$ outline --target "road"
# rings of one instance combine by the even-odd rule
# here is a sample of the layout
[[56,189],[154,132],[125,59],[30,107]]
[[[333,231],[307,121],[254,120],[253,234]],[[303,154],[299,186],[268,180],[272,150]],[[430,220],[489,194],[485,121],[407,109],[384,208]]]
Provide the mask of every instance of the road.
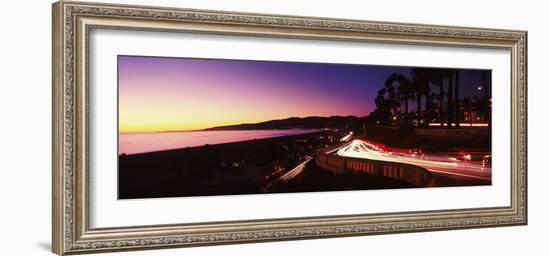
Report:
[[306,160],[291,170],[277,178],[275,181],[271,182],[261,189],[265,193],[271,191],[271,189],[275,184],[287,182],[298,176],[304,170],[307,163],[311,160],[312,160],[312,157],[308,156],[306,156]]
[[280,177],[279,177],[278,181],[283,182],[287,182],[292,179],[299,175],[304,169],[306,165],[312,158],[308,156],[307,155],[307,160],[302,163],[286,173]]
[[376,144],[368,141],[355,139],[335,151],[337,155],[346,157],[361,158],[382,161],[404,163],[414,165],[425,168],[429,171],[436,173],[441,173],[489,181],[491,180],[491,166],[485,163],[485,161],[479,160],[458,159],[447,154],[425,154],[388,152]]

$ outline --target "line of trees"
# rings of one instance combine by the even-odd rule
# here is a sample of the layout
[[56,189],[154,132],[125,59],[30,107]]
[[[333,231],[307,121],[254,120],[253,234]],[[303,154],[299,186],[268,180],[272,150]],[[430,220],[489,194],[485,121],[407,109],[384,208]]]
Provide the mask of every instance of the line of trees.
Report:
[[[487,76],[487,71],[479,71],[481,75],[480,96],[460,98],[460,80],[461,72],[469,72],[455,69],[413,68],[408,76],[398,73],[391,74],[386,80],[383,87],[379,90],[375,100],[376,108],[371,115],[377,123],[410,126],[415,123],[420,127],[427,127],[430,122],[438,121],[441,127],[460,127],[460,123],[466,119],[471,121],[472,117],[463,116],[465,111],[478,113],[485,121],[491,120],[489,86]],[[412,102],[416,102],[416,111],[411,111],[408,105]]]

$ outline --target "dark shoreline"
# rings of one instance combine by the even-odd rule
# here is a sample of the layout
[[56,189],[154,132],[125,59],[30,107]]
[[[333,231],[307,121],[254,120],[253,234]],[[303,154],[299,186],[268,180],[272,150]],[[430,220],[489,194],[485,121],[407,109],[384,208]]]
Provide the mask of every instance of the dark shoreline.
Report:
[[299,144],[315,144],[319,137],[325,137],[333,131],[327,130],[322,130],[317,132],[302,134],[209,145],[126,155],[119,155],[118,182],[119,199],[188,196],[244,194],[259,193],[265,182],[259,178],[270,174],[274,163],[285,169],[293,168],[306,154],[311,153],[314,149],[307,149]]
[[[288,135],[276,136],[268,138],[255,139],[239,141],[222,143],[212,144],[206,144],[198,146],[192,146],[173,149],[161,150],[157,151],[145,152],[141,153],[129,154],[123,153],[118,156],[120,157],[122,156],[127,157],[139,155],[144,155],[160,153],[172,151],[178,151],[187,150],[195,148],[201,148],[207,146],[220,146],[228,144],[239,143],[251,142],[264,140],[277,139],[283,137],[288,137],[306,135],[314,134],[322,132],[327,132],[327,130],[324,130],[318,129],[318,131],[306,133]],[[222,130],[196,130],[199,131],[224,131]],[[181,132],[179,131],[170,131],[167,133],[177,132]],[[181,131],[184,132],[195,132],[193,131]],[[287,129],[285,130],[289,130],[291,129]],[[164,132],[160,132],[158,133],[162,133]]]

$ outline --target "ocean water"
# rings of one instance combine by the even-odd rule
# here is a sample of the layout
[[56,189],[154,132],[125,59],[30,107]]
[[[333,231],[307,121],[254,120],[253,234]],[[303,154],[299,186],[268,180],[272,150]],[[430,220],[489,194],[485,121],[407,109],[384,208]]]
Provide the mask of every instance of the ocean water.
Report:
[[290,129],[286,130],[235,130],[213,131],[193,131],[171,132],[128,133],[119,133],[119,154],[133,154],[150,152],[191,147],[202,146],[206,144],[210,145],[258,139],[304,134],[321,131],[317,129]]

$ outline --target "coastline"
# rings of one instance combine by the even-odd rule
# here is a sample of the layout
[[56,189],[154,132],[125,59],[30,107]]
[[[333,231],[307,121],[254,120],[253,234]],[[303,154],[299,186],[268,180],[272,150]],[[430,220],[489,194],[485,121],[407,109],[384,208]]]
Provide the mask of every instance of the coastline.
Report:
[[266,182],[264,178],[273,172],[273,168],[289,169],[301,161],[305,155],[313,153],[314,148],[306,148],[310,145],[319,145],[323,143],[319,137],[326,138],[333,131],[327,130],[322,130],[317,132],[311,133],[243,141],[200,146],[118,156],[118,181],[119,199],[167,197],[216,195],[247,194],[260,193],[261,188]]
[[[231,141],[219,143],[208,143],[197,145],[180,147],[171,149],[158,150],[145,152],[134,153],[119,153],[119,157],[123,155],[126,156],[142,154],[149,154],[159,152],[179,150],[194,148],[199,147],[220,145],[234,143],[238,143],[250,141],[267,140],[275,138],[297,136],[309,134],[313,134],[328,131],[321,129],[273,129],[271,130],[248,130],[249,132],[256,131],[282,131],[286,132],[289,131],[299,131],[299,133],[287,134],[278,134],[274,135],[264,138],[258,138],[248,139],[236,141]],[[175,133],[208,132],[233,131],[239,132],[248,131],[246,130],[200,130],[196,131],[180,131],[158,132],[134,133],[127,133],[119,134],[119,136],[125,134],[144,134],[167,133]],[[120,152],[120,140],[119,142],[119,152]]]

